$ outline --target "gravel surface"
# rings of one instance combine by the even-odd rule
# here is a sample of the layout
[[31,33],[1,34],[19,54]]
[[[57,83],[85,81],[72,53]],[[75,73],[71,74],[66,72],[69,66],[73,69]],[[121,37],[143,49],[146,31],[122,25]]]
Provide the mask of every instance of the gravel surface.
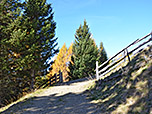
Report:
[[41,93],[32,98],[29,99],[23,102],[20,102],[12,106],[4,112],[1,114],[100,114],[97,110],[97,105],[90,102],[92,101],[87,98],[87,93],[86,91],[90,85],[91,84],[93,83],[93,80],[79,80],[77,81],[63,84],[63,85],[52,87]]

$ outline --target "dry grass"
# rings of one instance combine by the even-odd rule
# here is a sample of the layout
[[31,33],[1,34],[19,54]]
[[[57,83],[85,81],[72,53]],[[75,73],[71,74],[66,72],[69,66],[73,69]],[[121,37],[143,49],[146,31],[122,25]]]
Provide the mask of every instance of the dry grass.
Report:
[[110,76],[112,76],[118,74],[123,74],[119,77],[118,77],[108,80],[109,76],[99,81],[93,86],[95,87],[90,90],[90,99],[91,97],[93,101],[94,99],[94,103],[97,103],[101,111],[101,113],[110,114],[108,113],[115,114],[152,114],[152,59],[148,56],[152,54],[151,48],[144,50],[139,54],[133,58],[132,57],[132,61],[125,66],[124,65],[123,70],[120,69],[115,72],[110,74]]

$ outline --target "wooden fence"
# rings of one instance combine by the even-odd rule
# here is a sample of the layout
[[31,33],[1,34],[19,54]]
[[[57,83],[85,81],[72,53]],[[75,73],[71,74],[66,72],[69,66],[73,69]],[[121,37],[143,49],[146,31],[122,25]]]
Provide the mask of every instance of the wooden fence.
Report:
[[59,73],[54,75],[54,76],[49,79],[50,85],[50,86],[55,84],[58,83],[62,83],[63,81],[62,72],[60,70]]
[[44,88],[48,86],[51,86],[58,83],[62,83],[63,82],[63,78],[62,73],[60,70],[58,74],[54,74],[54,76],[53,76],[48,80],[47,80],[43,83],[37,88],[35,89]]
[[[120,51],[112,57],[110,58],[102,64],[100,65],[99,65],[97,60],[96,62],[96,79],[98,80],[102,77],[104,76],[115,68],[127,59],[126,58],[127,56],[129,63],[131,59],[130,55],[133,55],[139,52],[140,51],[139,49],[143,46],[151,41],[152,41],[152,32],[150,33],[147,35],[141,38],[136,40],[126,47]],[[121,57],[117,58],[120,53],[121,55]],[[128,50],[132,47],[134,48],[130,50],[130,51]],[[144,40],[147,40],[143,42],[140,42]],[[139,44],[136,46],[134,45]],[[133,52],[138,51],[135,53]],[[134,46],[136,47],[133,47]]]

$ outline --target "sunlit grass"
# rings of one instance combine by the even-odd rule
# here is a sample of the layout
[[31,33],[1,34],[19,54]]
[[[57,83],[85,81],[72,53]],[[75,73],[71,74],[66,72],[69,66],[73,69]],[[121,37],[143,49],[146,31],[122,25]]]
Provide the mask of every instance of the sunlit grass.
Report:
[[141,73],[147,69],[147,65],[143,67],[142,67],[138,70],[131,73],[131,75],[132,75],[130,79],[133,80],[135,80]]
[[[127,64],[120,64],[123,65],[116,68],[105,76],[99,83],[101,84],[99,86],[98,82],[91,91],[93,91],[91,95],[90,93],[90,98],[92,98],[94,103],[98,104],[100,108],[102,113],[119,114],[130,114],[134,113],[137,114],[139,113],[150,114],[152,113],[152,109],[148,107],[152,106],[152,98],[149,97],[152,95],[151,91],[152,87],[151,85],[152,81],[151,73],[152,60],[148,54],[151,54],[151,51],[149,51],[149,48],[144,49],[140,54],[137,54],[131,58],[131,62]],[[122,75],[115,78],[107,78],[118,74],[122,72]],[[106,80],[109,79],[111,80]]]
[[145,81],[141,81],[137,82],[135,86],[137,91],[139,91],[143,93],[143,95],[146,95],[148,92],[147,86],[148,84],[147,85],[148,81],[146,79]]
[[119,105],[116,109],[116,110],[111,113],[113,114],[127,114],[129,110],[129,107],[135,103],[139,98],[138,96],[134,96],[132,97],[131,97],[126,100],[127,102]]

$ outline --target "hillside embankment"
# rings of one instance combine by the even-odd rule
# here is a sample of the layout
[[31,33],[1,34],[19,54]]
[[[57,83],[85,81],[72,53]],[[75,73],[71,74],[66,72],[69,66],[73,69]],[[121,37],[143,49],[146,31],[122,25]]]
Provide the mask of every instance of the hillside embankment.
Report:
[[[148,47],[136,55],[128,64],[117,71],[113,73],[109,76],[105,78],[98,81],[90,90],[90,98],[95,101],[94,102],[98,104],[98,108],[101,109],[101,114],[152,114],[152,46],[148,46]],[[110,78],[110,77],[114,77],[115,78]],[[118,75],[117,76],[117,77],[114,76]]]

